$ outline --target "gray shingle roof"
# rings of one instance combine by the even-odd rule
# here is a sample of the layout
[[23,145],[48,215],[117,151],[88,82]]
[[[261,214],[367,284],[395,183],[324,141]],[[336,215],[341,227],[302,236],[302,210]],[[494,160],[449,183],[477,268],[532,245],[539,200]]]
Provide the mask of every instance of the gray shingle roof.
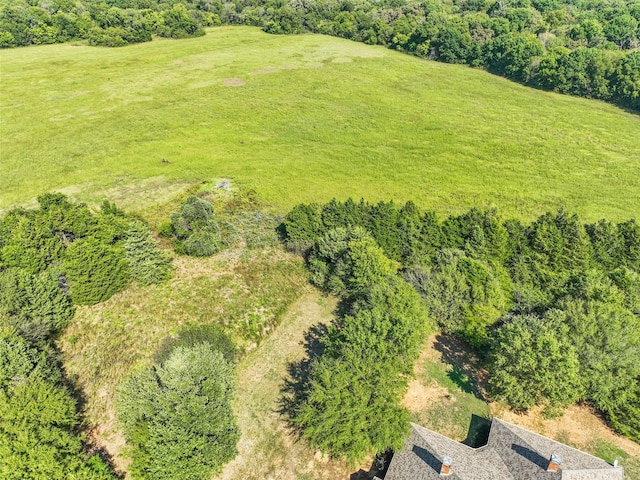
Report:
[[[427,480],[438,479],[467,480],[624,480],[623,468],[616,468],[602,460],[573,448],[502,420],[493,418],[487,445],[475,449],[420,426],[412,423],[410,435],[405,444],[405,448],[394,455],[384,480]],[[562,463],[560,472],[546,472],[551,453],[562,456]],[[440,476],[440,470],[445,454],[453,459],[450,475]]]

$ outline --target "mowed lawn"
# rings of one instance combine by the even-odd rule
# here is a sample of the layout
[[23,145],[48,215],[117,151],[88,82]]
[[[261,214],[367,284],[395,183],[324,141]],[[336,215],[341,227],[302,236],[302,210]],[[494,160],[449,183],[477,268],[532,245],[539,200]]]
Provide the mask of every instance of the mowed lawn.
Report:
[[257,190],[277,211],[284,211],[299,201],[325,201],[333,197],[410,200],[443,213],[459,212],[473,205],[498,207],[504,214],[530,218],[547,209],[563,206],[590,220],[606,217],[618,220],[640,215],[640,117],[607,104],[534,90],[478,70],[426,61],[382,48],[319,35],[273,36],[248,26],[209,29],[205,37],[176,41],[164,39],[114,50],[69,44],[13,49],[0,52],[0,210],[28,202],[44,190],[61,189],[87,201],[97,201],[106,196],[123,198],[124,206],[134,208],[160,191],[201,179],[228,178]]

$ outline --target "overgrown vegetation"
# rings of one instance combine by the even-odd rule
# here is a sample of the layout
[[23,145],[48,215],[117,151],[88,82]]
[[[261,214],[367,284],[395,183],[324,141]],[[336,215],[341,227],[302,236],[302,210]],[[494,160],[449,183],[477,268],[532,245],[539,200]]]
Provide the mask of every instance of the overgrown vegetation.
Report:
[[[167,255],[157,248],[148,229],[140,225],[138,220],[126,216],[111,204],[105,201],[100,212],[93,212],[85,205],[70,202],[62,193],[48,193],[38,197],[40,208],[36,210],[15,209],[0,220],[0,271],[8,282],[11,275],[17,276],[12,289],[5,292],[15,291],[13,298],[4,300],[14,310],[22,304],[22,312],[15,311],[9,316],[15,320],[21,318],[28,323],[43,321],[42,313],[29,313],[33,308],[27,300],[35,288],[46,289],[45,282],[49,283],[49,293],[41,295],[41,299],[50,298],[59,314],[54,319],[51,314],[45,317],[58,329],[63,326],[70,315],[63,305],[69,302],[53,284],[67,291],[74,304],[81,305],[94,304],[105,300],[125,288],[132,279],[144,284],[161,281],[168,278],[170,265]],[[38,276],[38,280],[26,279],[25,275]],[[32,328],[28,326],[15,325],[19,329]],[[10,274],[11,269],[18,269],[19,273]]]
[[81,478],[89,480],[105,480],[114,478],[108,465],[97,455],[88,455],[78,430],[80,422],[76,402],[70,390],[65,386],[60,366],[54,358],[54,352],[49,345],[32,346],[13,329],[0,325],[0,476],[7,479],[20,478],[46,478],[50,479]]
[[165,361],[158,365],[141,371],[123,385],[120,392],[119,415],[128,441],[134,446],[133,462],[129,472],[137,478],[160,479],[207,479],[220,472],[222,466],[237,454],[236,446],[239,435],[231,405],[235,388],[235,372],[232,364],[225,359],[223,354],[207,343],[199,343],[190,347],[176,346]]
[[124,289],[131,279],[146,283],[164,280],[169,276],[169,258],[156,247],[149,230],[108,203],[103,204],[101,212],[92,212],[86,205],[72,203],[63,194],[49,193],[38,197],[40,208],[36,210],[16,209],[0,220],[0,474],[7,478],[69,478],[105,479],[113,477],[110,467],[97,455],[88,456],[79,431],[80,418],[75,398],[67,385],[53,342],[73,317],[76,305],[97,303]]
[[86,1],[31,4],[25,1],[5,1],[0,10],[0,47],[55,43],[76,39],[87,39],[91,45],[118,46],[151,40],[153,34],[165,37],[180,38],[204,35],[203,27],[223,24],[243,24],[262,27],[267,33],[292,34],[308,31],[337,36],[371,44],[379,44],[416,55],[449,63],[464,63],[485,68],[492,72],[530,85],[575,95],[608,100],[636,109],[640,108],[640,52],[635,51],[640,43],[640,5],[634,0],[619,2],[573,2],[566,0],[542,1],[520,0],[516,2],[458,0],[451,2],[436,0],[419,3],[402,0],[382,3],[365,0],[318,0],[311,2],[252,1],[244,0],[230,4],[219,0],[208,2],[111,1],[106,3]]
[[313,364],[306,382],[291,401],[291,419],[312,446],[351,462],[361,461],[366,455],[401,446],[406,433],[409,414],[400,404],[407,387],[407,381],[426,333],[432,328],[427,311],[416,292],[396,274],[396,266],[363,228],[350,226],[330,229],[313,247],[309,262],[312,272],[312,281],[320,287],[343,298],[345,304],[342,315],[334,322],[321,340],[323,352],[319,360]]
[[422,212],[410,202],[400,208],[392,203],[340,202],[335,200],[323,205],[298,205],[286,216],[283,228],[286,245],[306,254],[315,283],[348,298],[361,277],[369,279],[369,286],[384,276],[371,269],[354,268],[360,255],[351,254],[346,247],[368,232],[373,238],[368,248],[381,248],[387,256],[401,263],[405,279],[422,294],[428,315],[436,320],[444,331],[454,333],[488,355],[490,394],[518,410],[542,404],[549,415],[579,400],[587,400],[601,411],[617,431],[637,441],[640,436],[638,380],[640,376],[640,309],[637,301],[640,284],[640,226],[634,219],[616,224],[605,220],[584,225],[577,215],[562,211],[545,213],[529,224],[500,218],[495,210],[473,209],[464,214],[440,220],[433,212]]

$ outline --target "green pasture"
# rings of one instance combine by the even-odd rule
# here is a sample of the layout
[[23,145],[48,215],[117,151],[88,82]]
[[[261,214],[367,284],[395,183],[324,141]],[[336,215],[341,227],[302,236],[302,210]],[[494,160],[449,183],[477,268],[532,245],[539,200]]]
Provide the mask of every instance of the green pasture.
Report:
[[175,41],[163,40],[116,49],[67,44],[13,49],[0,52],[0,211],[29,202],[42,191],[62,190],[86,201],[97,201],[107,197],[132,210],[156,201],[195,181],[226,178],[255,189],[275,210],[282,211],[301,201],[325,201],[333,197],[410,200],[443,213],[460,212],[473,205],[499,207],[504,214],[530,218],[547,209],[563,206],[581,213],[586,221],[606,217],[619,220],[640,214],[640,117],[600,102],[537,91],[468,67],[430,62],[389,50],[320,35],[272,36],[250,27],[211,28],[205,37]]

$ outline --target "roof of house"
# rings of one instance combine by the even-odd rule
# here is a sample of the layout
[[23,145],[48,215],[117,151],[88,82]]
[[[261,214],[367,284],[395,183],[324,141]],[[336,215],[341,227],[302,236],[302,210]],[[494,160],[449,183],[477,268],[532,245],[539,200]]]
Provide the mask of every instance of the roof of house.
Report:
[[[395,454],[389,466],[385,480],[429,480],[433,479],[480,480],[624,480],[623,468],[613,466],[601,459],[494,417],[492,422],[487,445],[477,448],[473,448],[415,424],[411,423],[411,433],[405,444],[405,448]],[[546,471],[552,454],[561,455],[561,469],[555,472]],[[445,456],[452,458],[451,474],[441,476],[440,471]]]

